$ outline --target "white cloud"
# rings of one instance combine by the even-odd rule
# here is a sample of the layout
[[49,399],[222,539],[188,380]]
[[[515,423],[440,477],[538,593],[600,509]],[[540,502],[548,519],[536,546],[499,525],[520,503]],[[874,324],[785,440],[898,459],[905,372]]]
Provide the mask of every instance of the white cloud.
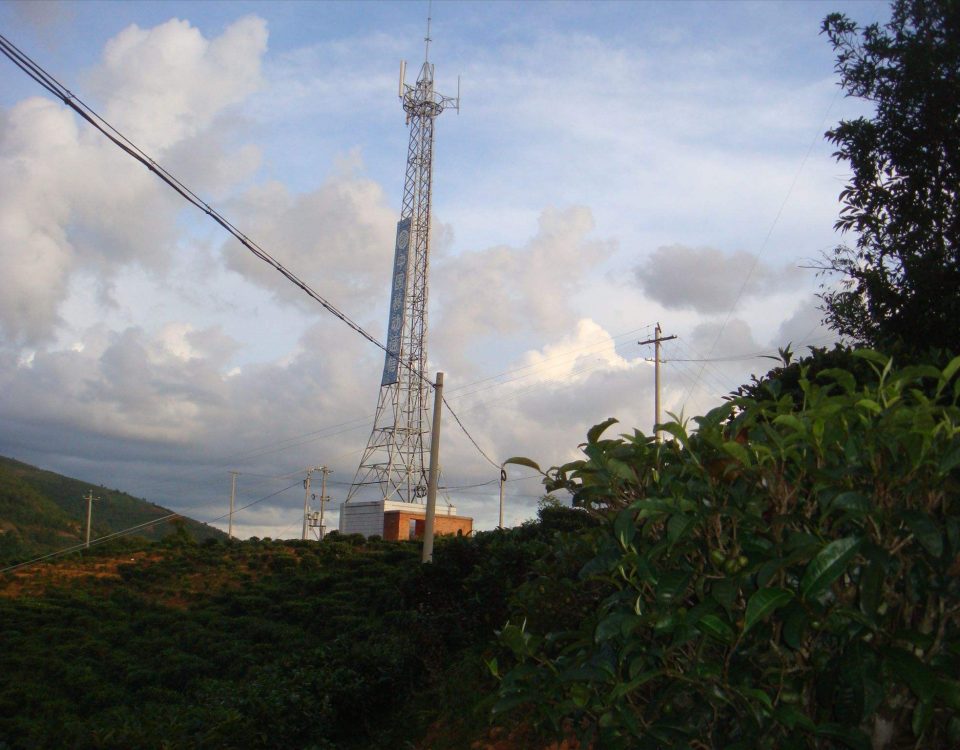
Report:
[[160,156],[164,149],[179,141],[196,135],[209,126],[221,111],[242,101],[259,88],[261,59],[267,46],[266,21],[249,15],[233,23],[217,38],[207,39],[186,20],[173,19],[150,30],[131,25],[107,42],[100,66],[88,76],[92,92],[106,104],[104,117],[149,154]]
[[744,252],[725,253],[710,247],[693,248],[677,245],[658,247],[636,270],[637,281],[646,294],[668,309],[692,309],[702,313],[728,312],[742,301],[752,297],[764,297],[775,293],[794,289],[805,281],[803,272],[791,265],[773,267]]
[[771,343],[775,347],[782,347],[790,344],[792,349],[797,355],[807,355],[807,345],[830,347],[841,338],[823,324],[824,312],[819,309],[819,300],[812,295],[797,305],[792,314],[781,323]]
[[585,283],[591,269],[609,256],[615,244],[610,241],[590,238],[595,222],[589,209],[580,206],[563,209],[549,208],[541,213],[537,234],[522,247],[497,246],[478,251],[455,254],[434,266],[432,284],[440,321],[433,329],[444,353],[456,359],[465,354],[482,355],[469,349],[482,337],[506,339],[534,334],[537,341],[563,334],[575,325],[577,317],[572,297]]
[[[110,302],[110,280],[124,264],[137,264],[159,272],[169,267],[178,232],[175,218],[184,203],[143,168],[77,119],[65,108],[46,99],[34,98],[17,103],[0,121],[0,262],[6,270],[0,279],[0,329],[11,342],[36,343],[52,339],[59,321],[59,312],[74,273],[85,268],[95,274],[103,301]],[[90,74],[102,93],[107,118],[155,157],[163,148],[172,149],[177,162],[192,162],[189,151],[216,152],[216,139],[205,133],[224,109],[248,96],[259,83],[259,59],[264,50],[266,35],[264,21],[248,17],[230,25],[219,38],[208,40],[186,22],[173,21],[149,31],[131,27],[110,41],[103,64]],[[203,184],[215,186],[256,166],[256,153],[242,148],[232,175],[216,170]]]
[[[384,297],[390,272],[393,237],[398,216],[389,206],[380,185],[355,173],[355,167],[345,163],[316,189],[306,193],[294,194],[278,181],[257,185],[232,203],[227,212],[243,217],[244,231],[281,262],[318,290],[334,304],[350,311],[369,306],[369,300]],[[226,266],[254,283],[275,293],[278,300],[306,304],[319,311],[318,306],[277,272],[231,240],[223,245],[222,252]]]
[[[758,341],[823,335],[801,297],[806,281],[787,263],[830,245],[839,171],[823,145],[802,161],[833,93],[828,66],[792,79],[778,77],[782,50],[743,36],[701,37],[689,29],[657,25],[657,32],[604,34],[578,9],[585,21],[582,28],[507,30],[495,39],[458,38],[457,59],[440,62],[438,88],[444,92],[464,62],[464,116],[441,121],[436,182],[431,291],[431,361],[447,371],[450,402],[494,461],[523,453],[550,465],[574,457],[588,427],[611,415],[649,432],[653,421],[653,369],[631,337],[609,336],[658,319],[681,338],[665,346],[664,409],[700,413],[764,362],[681,362],[759,351]],[[239,468],[244,500],[266,496],[285,485],[254,474],[282,475],[319,462],[334,467],[336,482],[350,482],[369,430],[383,356],[213,226],[186,218],[180,201],[143,169],[50,102],[34,98],[0,113],[0,326],[7,342],[0,346],[0,452],[50,458],[40,464],[136,491],[208,519],[225,510],[230,468]],[[194,24],[175,19],[151,29],[131,24],[115,36],[80,90],[119,127],[311,285],[376,334],[382,330],[406,135],[394,95],[405,30],[385,34],[333,26],[310,48],[279,47],[297,35],[283,35],[267,55],[265,22],[247,17],[213,34],[201,8]],[[242,533],[297,535],[303,493],[296,488],[251,508],[237,523]],[[448,418],[442,454],[448,484],[482,483],[498,476]],[[789,192],[790,197],[732,321],[719,330],[748,268]],[[508,522],[531,515],[539,487],[530,479],[508,488]],[[451,498],[486,528],[497,517],[495,491]],[[639,262],[648,273],[648,295],[638,294],[634,274]],[[472,19],[471,34],[489,33],[483,12]],[[468,381],[506,370],[511,374],[463,388]]]

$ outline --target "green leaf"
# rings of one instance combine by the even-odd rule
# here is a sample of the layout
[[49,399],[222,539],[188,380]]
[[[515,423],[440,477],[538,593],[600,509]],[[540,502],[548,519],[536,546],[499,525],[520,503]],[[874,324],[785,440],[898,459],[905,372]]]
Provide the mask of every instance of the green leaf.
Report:
[[808,565],[800,582],[800,594],[805,599],[814,599],[827,590],[832,583],[843,574],[847,566],[856,554],[862,543],[862,539],[851,537],[847,537],[830,542],[820,551]]
[[686,536],[688,532],[695,522],[695,518],[690,515],[681,513],[671,516],[667,525],[667,535],[668,539],[671,544],[676,544],[678,540]]
[[888,361],[888,357],[874,350],[865,348],[861,349],[856,349],[850,352],[852,356],[870,361],[882,366],[886,365]]
[[830,506],[831,509],[844,512],[861,513],[865,513],[871,511],[871,503],[863,494],[857,491],[847,491],[839,494],[831,501]]
[[608,697],[609,702],[615,701],[632,692],[646,683],[662,674],[662,670],[658,669],[642,673],[625,683],[621,683],[616,686]]
[[511,464],[524,466],[533,469],[539,473],[543,473],[541,469],[537,463],[530,459],[525,457],[521,457],[512,457],[503,462],[504,465]]
[[683,426],[675,422],[669,422],[660,424],[660,429],[665,432],[673,436],[682,446],[687,447],[689,438]]
[[587,686],[580,683],[576,683],[571,686],[570,691],[571,698],[576,706],[583,709],[589,703],[591,695],[591,690]]
[[496,657],[493,657],[488,660],[484,660],[486,665],[490,672],[493,677],[499,679],[498,661]]
[[952,716],[947,724],[947,737],[954,747],[960,746],[960,716]]
[[798,417],[792,414],[782,414],[773,419],[773,423],[776,425],[783,425],[790,428],[799,433],[804,433],[806,429],[805,423]]
[[939,558],[943,551],[943,540],[940,531],[934,522],[927,515],[917,512],[903,512],[902,516],[904,521],[917,541],[933,556]]
[[641,618],[632,613],[614,612],[603,619],[598,625],[595,632],[595,642],[600,643],[616,637],[625,637],[640,623]]
[[960,464],[960,444],[941,459],[938,469],[941,475],[947,475],[956,467]]
[[861,570],[859,585],[859,608],[871,621],[875,621],[876,613],[881,602],[884,580],[884,567],[879,560],[870,560]]
[[795,706],[787,704],[779,704],[774,712],[775,719],[791,730],[797,726],[808,731],[815,731],[815,726],[812,720],[803,712]]
[[714,638],[722,642],[729,643],[734,640],[735,634],[731,626],[720,617],[714,614],[708,614],[701,618],[697,624],[698,629],[705,634]]
[[809,621],[809,617],[806,611],[802,606],[797,605],[793,605],[785,615],[784,626],[782,630],[782,636],[785,643],[791,648],[798,651],[802,645],[805,632]]
[[897,648],[887,648],[885,652],[885,664],[892,673],[908,684],[913,693],[922,701],[929,701],[934,697],[938,686],[937,678],[933,670],[927,665],[922,662],[913,654],[903,649]]
[[587,439],[589,443],[596,443],[602,433],[612,425],[619,422],[616,418],[611,417],[592,427],[588,430]]
[[750,454],[746,448],[736,441],[727,441],[720,447],[723,451],[740,463],[747,466],[751,464]]
[[960,356],[957,356],[943,369],[940,382],[937,389],[937,395],[939,396],[943,389],[960,369]]
[[748,632],[756,623],[765,618],[775,610],[788,604],[794,597],[793,592],[779,588],[765,588],[759,590],[752,595],[747,605],[744,622],[743,633]]
[[957,680],[941,677],[937,680],[937,696],[949,707],[955,711],[960,711],[960,684]]
[[816,729],[816,736],[822,737],[839,741],[848,747],[854,750],[871,750],[871,743],[868,737],[860,730],[846,725],[830,723],[820,725]]
[[690,579],[689,573],[681,570],[669,570],[661,576],[656,589],[656,597],[658,601],[666,603],[672,602],[679,598],[684,592]]
[[818,373],[817,378],[830,378],[839,383],[847,394],[853,393],[856,388],[856,382],[854,376],[848,371],[841,368],[828,368]]
[[614,534],[620,544],[624,549],[628,548],[636,533],[636,524],[633,512],[629,509],[625,509],[618,514],[614,522]]
[[636,473],[630,465],[620,460],[611,458],[607,463],[607,467],[611,474],[619,478],[628,482],[636,482],[638,478]]
[[773,711],[773,704],[768,694],[763,690],[755,688],[740,688],[739,692],[747,697],[751,697],[758,701],[767,709]]
[[863,408],[876,414],[882,413],[882,406],[875,401],[864,397],[856,402],[856,406]]
[[718,603],[729,613],[735,603],[738,591],[736,583],[728,579],[722,579],[716,581],[711,588],[711,596]]
[[933,716],[933,705],[932,701],[919,701],[915,707],[912,717],[911,725],[914,736],[918,739],[925,732]]

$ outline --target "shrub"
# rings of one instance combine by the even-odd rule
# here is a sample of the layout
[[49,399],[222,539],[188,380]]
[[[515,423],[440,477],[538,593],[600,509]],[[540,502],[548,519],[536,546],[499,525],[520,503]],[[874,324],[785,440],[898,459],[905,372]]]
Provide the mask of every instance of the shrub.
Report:
[[584,460],[547,471],[547,489],[570,488],[576,504],[605,519],[603,530],[593,536],[593,557],[580,572],[580,591],[592,590],[596,602],[574,630],[543,632],[526,624],[557,593],[549,587],[528,587],[516,617],[499,634],[510,668],[489,664],[501,681],[497,714],[524,705],[527,717],[557,737],[571,723],[602,748],[831,748],[957,747],[960,740],[960,458],[959,357],[942,369],[924,365],[899,369],[878,353],[864,349],[853,355],[869,365],[870,376],[858,379],[848,369],[826,369],[811,379],[809,362],[799,366],[800,407],[774,379],[696,420],[695,433],[676,421],[663,427],[675,440],[659,446],[639,432],[616,439],[600,439],[612,420],[589,431]]

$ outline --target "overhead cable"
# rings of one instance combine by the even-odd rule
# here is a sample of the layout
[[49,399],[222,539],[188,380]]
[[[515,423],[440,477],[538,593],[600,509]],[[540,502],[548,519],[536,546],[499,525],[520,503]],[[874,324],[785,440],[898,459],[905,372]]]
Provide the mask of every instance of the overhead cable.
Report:
[[[5,37],[0,33],[0,51],[28,75],[75,112],[122,150],[145,166],[172,189],[222,227],[258,258],[269,265],[357,333],[386,353],[390,353],[384,344],[322,296],[307,283],[247,236],[221,214],[138,147]],[[459,417],[451,410],[457,423],[484,458],[493,465],[499,467],[480,447],[466,429]],[[416,372],[417,376],[433,387],[434,385],[424,373]],[[412,369],[410,364],[400,361],[402,366]]]
[[386,346],[326,299],[303,280],[243,233],[221,214],[182,183],[59,82],[6,38],[0,34],[0,51],[49,92],[73,110],[108,139],[133,158],[140,162],[187,201],[202,211],[222,227],[258,258],[275,269],[342,322],[386,353]]
[[[89,546],[93,546],[169,520],[179,517],[191,520],[179,513],[171,513],[166,515],[98,538],[90,541]],[[9,572],[47,560],[74,552],[87,547],[84,542],[58,551],[46,554],[30,560],[0,569],[0,574]],[[300,481],[283,489],[260,498],[233,510],[234,514],[300,485]],[[228,517],[229,512],[203,523],[210,524]]]

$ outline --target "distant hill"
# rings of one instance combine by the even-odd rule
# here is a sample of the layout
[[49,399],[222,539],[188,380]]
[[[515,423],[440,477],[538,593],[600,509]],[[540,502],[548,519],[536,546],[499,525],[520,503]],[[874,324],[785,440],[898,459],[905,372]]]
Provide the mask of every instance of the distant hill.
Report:
[[[86,516],[86,494],[92,490],[95,498],[94,503],[91,539],[147,522],[169,514],[173,511],[122,492],[77,480],[5,457],[0,457],[0,563],[11,563],[83,542]],[[197,541],[209,538],[225,539],[227,535],[218,529],[191,519],[184,519],[184,530]],[[137,531],[137,535],[156,540],[170,534],[173,528],[169,522],[161,522]]]

